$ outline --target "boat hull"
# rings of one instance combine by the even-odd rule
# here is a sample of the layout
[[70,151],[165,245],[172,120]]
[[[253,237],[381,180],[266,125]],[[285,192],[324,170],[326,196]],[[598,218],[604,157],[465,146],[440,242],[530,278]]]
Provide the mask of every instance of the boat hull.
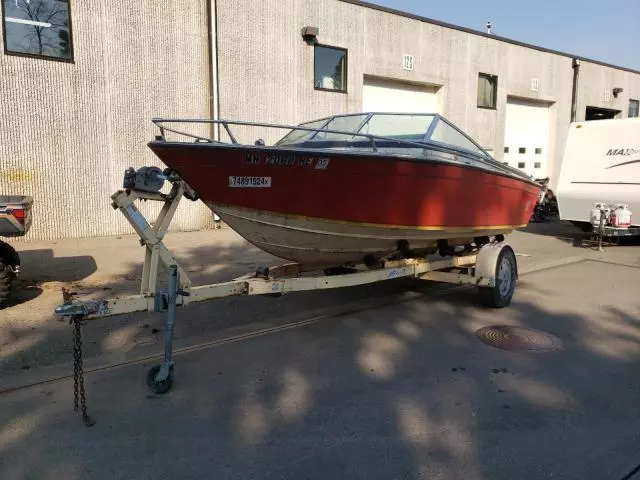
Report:
[[148,144],[154,153],[198,192],[202,200],[231,227],[253,244],[277,256],[301,263],[339,264],[361,260],[367,254],[382,254],[395,250],[399,240],[407,240],[412,248],[429,248],[442,238],[454,243],[467,241],[473,237],[506,233],[527,224],[540,190],[539,185],[505,174],[500,174],[472,166],[409,158],[335,151],[286,150],[278,148],[193,143],[189,144],[158,141]]
[[474,237],[489,236],[509,233],[509,228],[463,228],[446,230],[423,228],[396,228],[287,215],[220,204],[208,203],[209,208],[213,211],[231,228],[255,246],[275,256],[305,265],[326,266],[333,266],[362,263],[365,256],[370,255],[376,258],[383,257],[397,251],[398,242],[407,241],[412,249],[421,250],[437,249],[437,240],[447,239],[452,246],[463,245],[473,242]]

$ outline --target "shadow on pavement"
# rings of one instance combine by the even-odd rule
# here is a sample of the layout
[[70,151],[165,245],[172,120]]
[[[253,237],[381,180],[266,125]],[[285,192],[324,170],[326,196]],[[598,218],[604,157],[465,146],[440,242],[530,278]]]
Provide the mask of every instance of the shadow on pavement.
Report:
[[31,282],[19,279],[15,279],[12,284],[12,287],[10,295],[7,301],[0,307],[0,311],[23,304],[27,303],[39,297],[43,293],[43,289]]
[[[576,226],[567,221],[556,220],[539,223],[531,223],[518,230],[521,232],[537,235],[553,237],[577,248],[588,250],[598,250],[598,243],[593,237],[591,233],[585,232]],[[605,237],[603,240],[603,245],[608,247],[615,246],[636,246],[640,245],[640,236],[629,236],[627,237]]]
[[19,252],[21,261],[21,274],[14,280],[9,298],[2,309],[6,313],[9,308],[27,303],[39,297],[43,292],[41,285],[46,282],[58,282],[65,283],[81,281],[85,279],[96,271],[97,267],[94,259],[90,256],[55,257],[52,249],[43,249],[41,250],[26,250]]
[[[222,344],[178,356],[175,389],[161,398],[148,393],[142,379],[150,363],[88,375],[89,409],[99,423],[87,430],[70,408],[71,382],[43,386],[0,396],[0,459],[6,479],[103,478],[425,479],[618,479],[635,466],[640,450],[639,396],[640,316],[636,306],[620,306],[626,292],[610,300],[599,295],[601,286],[638,278],[636,269],[603,271],[599,265],[578,264],[559,272],[550,270],[529,275],[510,308],[499,310],[478,308],[475,290],[465,289],[441,298],[429,297],[327,318],[303,327]],[[195,329],[230,321],[239,326],[256,320],[245,312],[260,310],[263,320],[284,315],[291,308],[311,308],[315,302],[340,302],[347,291],[363,299],[418,286],[414,283],[398,283],[271,299],[243,298],[241,307],[221,301],[179,311],[178,325],[195,322]],[[547,331],[562,340],[564,349],[549,354],[501,350],[481,343],[473,334],[482,326],[507,324]],[[111,335],[127,335],[140,326],[119,318],[110,323]],[[84,328],[86,341],[99,340],[103,349],[110,338],[99,338],[91,323]],[[575,285],[564,278],[597,275],[597,282]],[[546,289],[544,304],[535,288]],[[37,342],[49,343],[53,340],[44,334]],[[195,250],[194,259],[206,254]]]
[[93,257],[89,256],[55,257],[52,249],[44,249],[40,250],[24,250],[20,252],[22,267],[24,274],[23,278],[27,279],[31,282],[42,282],[46,281],[55,282],[71,282],[83,280],[95,272],[97,268],[96,263]]
[[569,222],[560,221],[557,218],[546,222],[536,223],[530,223],[525,227],[519,229],[519,231],[535,235],[547,236],[556,238],[566,243],[571,244],[576,247],[582,247],[583,240],[589,239],[591,235],[580,230],[580,229]]

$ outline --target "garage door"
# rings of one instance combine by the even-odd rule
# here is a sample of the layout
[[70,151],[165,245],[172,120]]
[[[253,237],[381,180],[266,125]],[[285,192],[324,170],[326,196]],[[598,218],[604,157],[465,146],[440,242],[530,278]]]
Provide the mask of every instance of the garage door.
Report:
[[367,112],[386,112],[409,113],[438,113],[438,107],[437,88],[433,87],[419,86],[397,82],[370,78],[365,77],[363,88],[363,104],[362,111]]
[[549,108],[548,104],[509,98],[507,102],[506,114],[504,159],[509,165],[520,169],[537,178],[543,178],[549,175]]

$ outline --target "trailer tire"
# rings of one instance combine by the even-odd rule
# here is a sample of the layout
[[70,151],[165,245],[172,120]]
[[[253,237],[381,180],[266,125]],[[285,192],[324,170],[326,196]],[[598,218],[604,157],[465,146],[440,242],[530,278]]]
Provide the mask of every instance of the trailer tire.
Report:
[[496,308],[502,308],[508,306],[511,302],[515,289],[518,275],[517,270],[517,262],[516,257],[513,251],[509,246],[503,247],[497,257],[495,268],[495,286],[491,287],[479,287],[479,295],[481,303],[487,307]]
[[9,295],[11,289],[11,285],[14,275],[12,271],[9,266],[4,263],[2,258],[0,258],[0,308],[3,307]]

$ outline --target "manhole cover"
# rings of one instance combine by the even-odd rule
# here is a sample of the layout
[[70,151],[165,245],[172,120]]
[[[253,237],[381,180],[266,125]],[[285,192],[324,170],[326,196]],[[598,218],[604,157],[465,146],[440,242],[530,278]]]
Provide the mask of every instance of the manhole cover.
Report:
[[480,329],[476,331],[476,335],[480,340],[489,345],[506,350],[517,351],[555,351],[562,348],[562,343],[560,339],[548,333],[527,328],[510,326],[488,326]]

